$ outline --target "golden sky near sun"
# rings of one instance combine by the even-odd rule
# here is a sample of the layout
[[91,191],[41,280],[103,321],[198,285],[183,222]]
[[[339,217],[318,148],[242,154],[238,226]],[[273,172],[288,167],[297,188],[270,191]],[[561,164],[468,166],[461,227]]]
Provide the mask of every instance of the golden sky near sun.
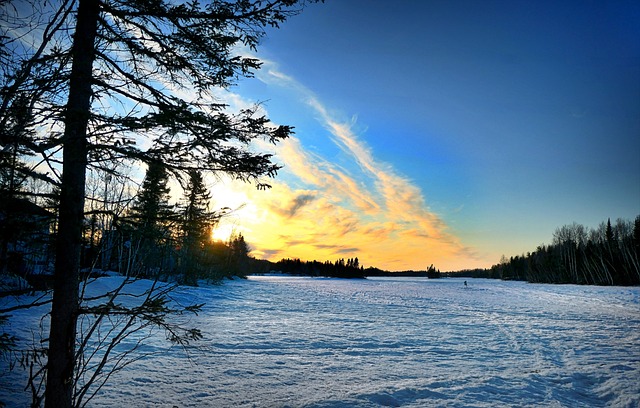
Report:
[[376,161],[368,147],[358,139],[350,123],[340,123],[332,118],[318,101],[311,96],[307,102],[318,114],[334,143],[356,164],[356,170],[349,171],[317,155],[306,151],[297,138],[292,137],[277,146],[275,153],[278,161],[284,164],[286,176],[272,180],[273,189],[258,192],[253,186],[231,181],[219,182],[212,190],[215,204],[232,207],[244,206],[222,222],[214,236],[221,239],[232,230],[242,233],[253,249],[254,256],[275,261],[284,258],[299,258],[303,260],[334,261],[340,258],[358,257],[362,264],[389,270],[424,269],[432,264],[442,270],[462,269],[478,264],[478,257],[460,242],[437,215],[430,211],[420,190],[408,180],[397,174],[391,166]]

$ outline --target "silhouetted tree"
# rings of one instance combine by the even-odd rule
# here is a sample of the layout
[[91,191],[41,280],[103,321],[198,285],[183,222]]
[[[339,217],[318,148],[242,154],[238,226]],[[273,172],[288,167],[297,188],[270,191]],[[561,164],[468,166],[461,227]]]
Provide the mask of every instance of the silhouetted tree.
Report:
[[163,165],[159,163],[150,163],[146,172],[145,177],[131,209],[131,216],[136,224],[137,230],[141,233],[143,237],[151,239],[152,241],[163,235],[165,229],[163,224],[171,218],[173,214],[173,209],[169,202],[169,196],[170,190],[168,186],[168,175]]
[[606,236],[606,242],[610,245],[612,245],[615,239],[615,237],[611,223],[610,218],[607,220],[606,229],[606,233],[605,238]]
[[427,277],[431,279],[436,279],[441,277],[441,274],[439,270],[435,268],[433,264],[432,263],[428,269],[427,267],[426,273]]
[[148,274],[150,269],[157,269],[157,274],[161,273],[165,259],[168,255],[169,249],[172,242],[171,235],[171,225],[175,215],[173,206],[169,204],[168,173],[161,163],[153,162],[149,165],[139,192],[136,197],[131,212],[131,216],[135,224],[136,236],[139,241],[141,263]]
[[[274,143],[287,137],[292,129],[287,126],[274,126],[254,108],[232,115],[224,113],[225,106],[212,97],[213,89],[230,87],[238,77],[249,76],[261,65],[257,59],[235,55],[237,44],[255,49],[267,26],[277,26],[299,10],[304,0],[184,2],[145,0],[64,0],[48,2],[14,0],[20,5],[2,7],[0,17],[3,22],[0,50],[3,74],[1,87],[0,122],[4,128],[8,111],[25,91],[38,102],[37,120],[42,127],[54,129],[35,142],[34,150],[58,152],[62,147],[62,168],[54,290],[49,342],[46,407],[72,407],[72,395],[78,301],[78,282],[84,214],[85,177],[87,168],[122,157],[145,162],[161,160],[174,175],[194,169],[229,173],[240,180],[255,181],[260,188],[268,187],[261,177],[275,175],[279,167],[271,161],[271,155],[250,152],[249,145],[255,138],[265,138]],[[29,27],[28,36],[22,36],[23,29],[12,31],[12,27]],[[42,153],[43,157],[51,158],[55,153]],[[50,167],[58,175],[54,161]],[[186,96],[179,91],[190,90]]]
[[553,244],[549,246],[539,246],[534,252],[508,259],[504,255],[500,263],[491,268],[492,274],[503,279],[525,279],[531,282],[588,284],[607,285],[640,285],[640,263],[636,248],[636,224],[618,218],[614,227],[609,219],[606,223],[602,223],[596,228],[588,231],[584,226],[575,223],[558,228],[553,235]]
[[362,266],[356,267],[356,260],[351,258],[346,261],[342,258],[333,263],[327,260],[323,263],[316,261],[307,261],[303,263],[300,259],[283,259],[275,264],[275,268],[282,272],[297,275],[304,275],[343,278],[348,278],[350,279],[357,278],[361,279],[366,277],[365,270]]
[[212,214],[209,210],[209,205],[210,195],[204,183],[202,175],[199,171],[192,170],[189,175],[189,179],[184,192],[183,202],[180,206],[181,216],[181,235],[180,239],[181,253],[181,271],[183,272],[185,282],[191,284],[195,284],[198,276],[200,273],[199,269],[201,265],[200,260],[205,241],[208,241],[213,220]]
[[232,234],[229,240],[228,247],[228,260],[227,273],[230,275],[246,276],[248,272],[250,258],[249,257],[250,249],[242,233]]

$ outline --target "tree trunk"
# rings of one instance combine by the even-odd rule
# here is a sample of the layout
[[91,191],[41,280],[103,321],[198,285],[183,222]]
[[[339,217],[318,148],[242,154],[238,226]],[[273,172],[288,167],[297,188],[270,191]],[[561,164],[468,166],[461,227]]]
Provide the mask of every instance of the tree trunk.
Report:
[[78,307],[78,291],[80,255],[84,209],[85,176],[87,161],[87,129],[90,112],[92,93],[92,66],[95,52],[94,45],[96,35],[99,12],[98,2],[94,0],[80,0],[78,10],[75,34],[72,50],[72,66],[65,120],[65,129],[63,143],[63,170],[59,214],[59,223],[56,252],[55,276],[48,355],[45,408],[72,408],[73,399],[76,328]]

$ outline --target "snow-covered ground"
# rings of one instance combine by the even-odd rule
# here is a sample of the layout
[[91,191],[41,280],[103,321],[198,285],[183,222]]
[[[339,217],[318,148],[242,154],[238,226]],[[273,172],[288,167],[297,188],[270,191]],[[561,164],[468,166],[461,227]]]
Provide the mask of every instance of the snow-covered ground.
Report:
[[[206,303],[202,312],[190,322],[203,330],[204,339],[183,352],[180,348],[169,349],[162,333],[146,341],[143,351],[154,353],[115,375],[89,407],[378,407],[424,407],[435,406],[460,407],[530,406],[565,407],[640,407],[640,288],[540,285],[492,280],[469,280],[466,289],[461,278],[436,280],[397,278],[348,280],[266,276],[226,282],[223,286],[180,287],[175,296],[184,303]],[[0,400],[11,406],[28,406],[28,394],[22,391],[20,372],[7,373],[5,361],[0,364]],[[15,312],[8,328],[22,336],[40,322],[33,312]],[[95,290],[108,286],[120,278],[99,278]]]

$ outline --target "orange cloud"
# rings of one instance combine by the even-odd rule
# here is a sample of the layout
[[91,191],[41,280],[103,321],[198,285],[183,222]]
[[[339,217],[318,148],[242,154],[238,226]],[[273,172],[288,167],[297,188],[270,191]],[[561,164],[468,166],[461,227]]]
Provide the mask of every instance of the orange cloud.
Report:
[[278,160],[286,166],[282,176],[274,181],[270,191],[256,191],[253,187],[229,181],[224,185],[232,185],[236,195],[246,198],[246,206],[229,221],[235,223],[251,245],[255,256],[276,260],[285,257],[324,261],[357,256],[363,264],[391,270],[424,269],[432,264],[444,271],[475,266],[480,261],[473,250],[462,244],[439,216],[430,210],[420,189],[405,177],[397,173],[391,165],[377,161],[374,153],[358,136],[354,129],[355,122],[345,123],[336,120],[312,93],[289,77],[271,69],[271,81],[277,81],[280,86],[288,86],[301,94],[327,130],[327,135],[356,166],[347,170],[319,155],[306,150],[301,140],[293,137],[280,144],[274,151]]

